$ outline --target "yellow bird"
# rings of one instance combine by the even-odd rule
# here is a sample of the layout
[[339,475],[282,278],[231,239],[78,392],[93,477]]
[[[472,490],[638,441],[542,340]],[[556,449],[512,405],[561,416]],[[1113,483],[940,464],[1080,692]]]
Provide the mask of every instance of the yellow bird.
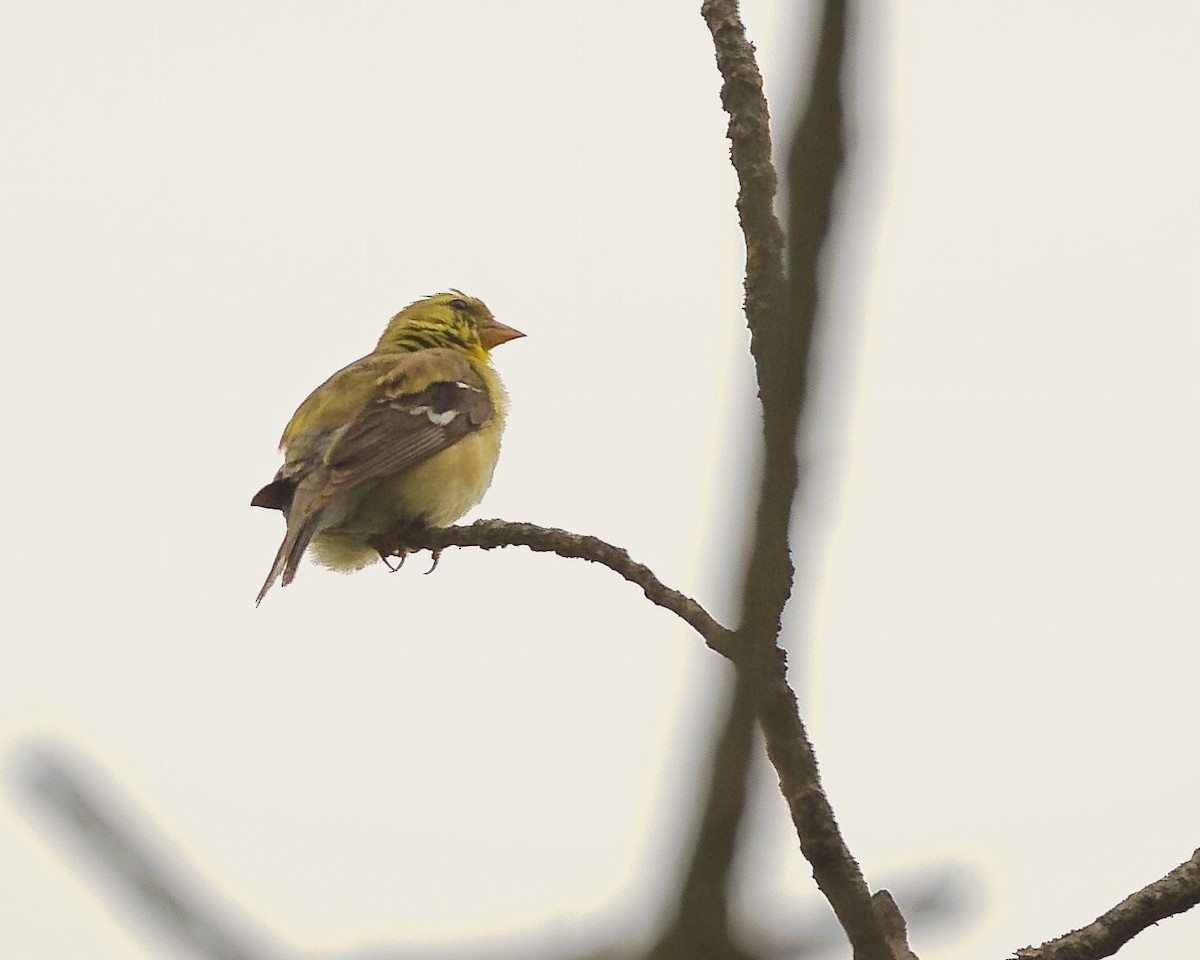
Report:
[[508,398],[489,360],[489,349],[525,334],[496,321],[484,302],[454,290],[411,303],[392,318],[373,352],[338,371],[309,395],[288,422],[279,445],[286,459],[273,480],[254,495],[251,505],[283,511],[288,531],[256,600],[259,604],[280,575],[285,586],[291,582],[309,544],[318,562],[337,570],[360,569],[381,556],[374,543],[384,532],[452,524],[479,501],[489,486],[498,455]]

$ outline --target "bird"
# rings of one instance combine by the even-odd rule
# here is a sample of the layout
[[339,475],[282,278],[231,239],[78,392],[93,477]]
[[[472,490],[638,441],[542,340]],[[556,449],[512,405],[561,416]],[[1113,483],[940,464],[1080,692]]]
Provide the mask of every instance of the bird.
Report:
[[283,512],[287,531],[255,603],[259,605],[277,580],[290,584],[307,548],[322,565],[341,571],[357,570],[384,556],[376,544],[381,535],[452,524],[480,501],[491,482],[509,402],[503,384],[490,363],[489,350],[526,334],[496,320],[484,302],[455,289],[414,301],[392,317],[371,353],[335,372],[300,404],[284,430],[279,447],[285,459],[272,481],[255,493],[250,505]]

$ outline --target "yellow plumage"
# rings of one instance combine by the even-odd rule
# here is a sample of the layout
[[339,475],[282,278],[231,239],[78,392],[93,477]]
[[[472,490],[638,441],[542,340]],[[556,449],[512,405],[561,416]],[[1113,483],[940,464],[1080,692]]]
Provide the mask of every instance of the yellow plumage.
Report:
[[393,317],[372,353],[335,373],[300,405],[285,429],[280,443],[286,459],[273,481],[257,493],[251,504],[283,511],[288,530],[258,599],[259,603],[280,575],[285,586],[292,581],[300,558],[310,544],[317,561],[335,569],[358,569],[380,556],[374,544],[381,535],[406,528],[450,525],[480,500],[490,483],[497,458],[507,405],[504,387],[489,362],[488,349],[524,334],[497,322],[483,302],[453,290],[418,301]]

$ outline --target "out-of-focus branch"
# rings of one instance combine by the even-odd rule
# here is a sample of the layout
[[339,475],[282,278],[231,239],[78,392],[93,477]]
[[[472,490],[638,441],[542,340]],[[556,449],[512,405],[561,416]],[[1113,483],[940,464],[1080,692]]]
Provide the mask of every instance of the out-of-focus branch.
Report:
[[720,727],[710,752],[707,787],[685,874],[679,887],[675,913],[647,955],[650,960],[740,960],[761,955],[736,944],[729,928],[728,887],[747,799],[747,783],[756,726],[755,707],[750,687],[739,672],[728,690],[728,704],[721,712]]
[[211,960],[270,960],[284,955],[280,949],[264,947],[262,938],[235,934],[228,922],[200,904],[214,899],[179,877],[167,864],[176,859],[156,850],[146,837],[126,824],[145,821],[143,817],[124,816],[93,787],[86,778],[54,752],[35,748],[27,760],[29,772],[26,780],[35,797],[62,822],[69,826],[95,859],[116,878],[124,891],[164,932]]
[[[125,893],[135,908],[182,945],[211,960],[276,960],[301,954],[282,945],[279,937],[260,932],[251,936],[237,930],[248,924],[234,921],[232,910],[214,907],[223,897],[194,878],[182,879],[188,865],[176,854],[168,854],[145,838],[149,816],[113,786],[81,773],[63,746],[28,743],[18,768],[19,782],[58,824],[66,824],[88,853],[120,882],[115,885],[96,885],[106,894]],[[343,960],[408,960],[425,957],[435,960],[491,960],[520,957],[550,960],[637,960],[646,954],[633,944],[617,942],[604,947],[564,949],[561,935],[521,943],[510,941],[485,950],[456,949],[449,944],[438,948],[427,943],[379,945],[366,949],[344,949],[307,955]],[[797,919],[795,931],[788,933],[759,929],[753,956],[779,959],[836,952],[834,930],[826,930],[819,918]],[[909,889],[907,903],[924,906],[942,916],[959,908],[947,890],[958,885],[957,878],[942,875],[931,884]],[[61,839],[62,830],[48,831]]]
[[1158,880],[1137,891],[1086,926],[1036,947],[1019,948],[1015,955],[1018,960],[1099,960],[1113,955],[1125,944],[1148,927],[1166,918],[1190,909],[1200,903],[1200,848],[1189,859]]
[[772,164],[768,112],[753,49],[739,19],[735,0],[705,0],[701,10],[712,34],[723,85],[720,97],[730,119],[731,158],[740,182],[738,210],[747,250],[745,308],[762,401],[765,445],[763,475],[753,543],[744,583],[742,621],[737,634],[746,646],[736,663],[750,678],[770,756],[814,877],[852,942],[856,960],[889,960],[894,954],[859,867],[846,846],[819,777],[815,756],[786,677],[786,663],[777,644],[783,611],[792,589],[794,574],[789,548],[790,516],[798,485],[797,430],[804,399],[811,332],[816,310],[816,260],[830,223],[834,182],[842,160],[840,76],[845,40],[845,8],[841,0],[828,1],[822,23],[808,117],[800,133],[806,152],[795,161],[809,165],[797,188],[816,208],[806,213],[808,239],[798,238],[793,268],[801,266],[812,275],[794,278],[798,292],[793,295],[785,280],[782,261],[782,231],[773,213],[776,178]]

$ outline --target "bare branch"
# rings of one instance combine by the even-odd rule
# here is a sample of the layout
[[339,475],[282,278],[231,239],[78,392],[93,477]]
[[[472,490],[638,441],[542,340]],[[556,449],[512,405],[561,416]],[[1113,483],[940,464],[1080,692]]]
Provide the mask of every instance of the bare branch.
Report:
[[1018,950],[1015,955],[1018,960],[1096,960],[1113,955],[1125,944],[1148,927],[1166,918],[1190,909],[1200,903],[1200,848],[1189,859],[1163,877],[1131,895],[1086,926],[1036,947],[1029,947]]
[[[747,250],[745,307],[763,410],[765,455],[754,541],[743,587],[743,621],[737,633],[747,645],[738,667],[748,672],[768,750],[797,829],[802,850],[852,944],[856,960],[886,960],[894,955],[860,869],[844,842],[819,777],[815,756],[786,676],[786,661],[777,645],[783,610],[791,593],[795,574],[789,551],[790,516],[798,486],[797,431],[805,394],[807,365],[816,310],[815,277],[818,252],[828,233],[833,191],[842,156],[840,78],[845,39],[845,9],[842,0],[830,0],[826,6],[808,112],[798,131],[798,142],[816,156],[808,193],[818,206],[805,214],[805,236],[793,265],[804,265],[805,276],[795,278],[795,293],[785,283],[782,261],[782,231],[773,211],[776,178],[772,164],[768,111],[753,50],[739,19],[735,0],[705,0],[701,10],[712,34],[723,83],[722,102],[730,117],[731,158],[740,182],[738,209]],[[807,152],[794,162],[808,161]]]
[[525,523],[494,520],[480,520],[470,525],[418,530],[405,529],[378,539],[375,544],[382,554],[389,555],[406,550],[440,550],[450,546],[489,549],[511,546],[524,546],[536,552],[552,552],[565,558],[581,559],[600,564],[640,587],[651,602],[675,614],[695,629],[713,650],[731,659],[736,659],[736,645],[733,632],[719,623],[696,601],[662,583],[648,567],[633,560],[625,550],[595,537]]
[[897,960],[919,960],[909,946],[907,924],[895,900],[887,890],[881,890],[872,895],[872,902],[889,944]]
[[727,134],[731,145],[731,159],[741,184],[736,206],[746,243],[745,308],[751,335],[751,349],[758,371],[761,391],[771,377],[763,372],[772,347],[771,338],[787,328],[787,294],[783,270],[784,234],[773,209],[778,179],[772,161],[768,110],[752,45],[747,41],[735,0],[705,0],[700,9],[713,37],[718,67],[723,80],[720,99],[730,118]]

